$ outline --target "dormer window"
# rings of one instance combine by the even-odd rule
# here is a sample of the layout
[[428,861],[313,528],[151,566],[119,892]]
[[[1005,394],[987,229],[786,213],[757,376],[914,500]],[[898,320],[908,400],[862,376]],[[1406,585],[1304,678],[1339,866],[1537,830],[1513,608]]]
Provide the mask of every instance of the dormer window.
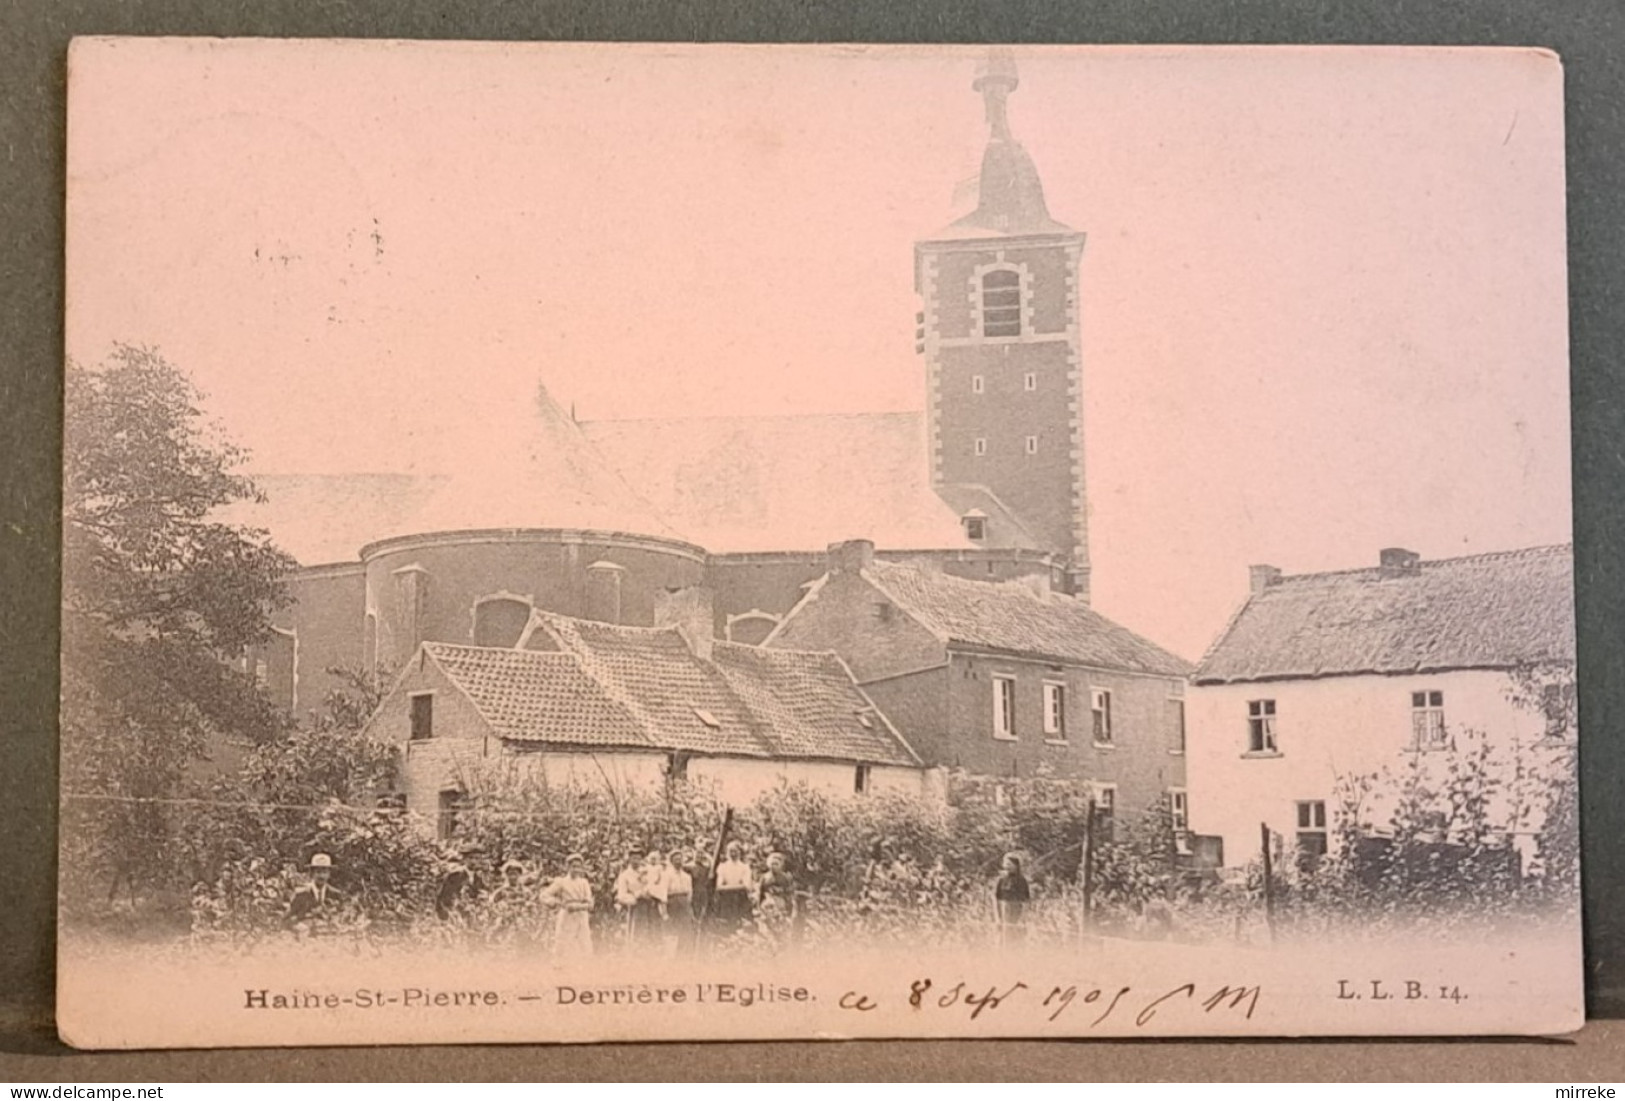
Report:
[[1020,271],[1007,268],[999,268],[983,273],[980,281],[982,333],[985,338],[1014,338],[1022,335],[1022,292]]
[[962,517],[967,538],[973,541],[982,541],[986,539],[986,516],[979,510],[973,509]]
[[696,707],[693,712],[703,725],[713,730],[720,729],[721,725],[713,713],[705,709]]

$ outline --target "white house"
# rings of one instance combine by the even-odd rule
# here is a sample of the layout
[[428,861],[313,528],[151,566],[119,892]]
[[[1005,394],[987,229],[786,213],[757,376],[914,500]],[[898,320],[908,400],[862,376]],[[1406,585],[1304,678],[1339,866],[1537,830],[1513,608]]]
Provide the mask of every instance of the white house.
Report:
[[[1506,788],[1488,812],[1514,832],[1531,824],[1514,822],[1518,808],[1510,771],[1515,756],[1534,769],[1572,768],[1574,634],[1572,549],[1566,545],[1429,561],[1402,549],[1383,550],[1376,567],[1290,576],[1271,566],[1252,566],[1250,595],[1200,663],[1188,695],[1188,781],[1192,830],[1222,838],[1224,863],[1235,867],[1259,855],[1262,822],[1300,852],[1319,855],[1334,844],[1342,778],[1384,771],[1404,778],[1413,766],[1434,779],[1466,750],[1481,743],[1492,746]],[[1380,797],[1365,806],[1364,822],[1380,831],[1387,808]]]
[[784,782],[802,782],[835,795],[858,796],[881,790],[928,796],[938,791],[932,776],[834,654],[763,649],[711,639],[709,603],[691,601],[696,627],[627,627],[535,612],[516,647],[498,648],[424,642],[372,717],[367,732],[402,746],[401,793],[407,810],[449,834],[481,768],[519,769],[552,784],[657,791],[674,777],[709,786],[728,802],[744,802]]

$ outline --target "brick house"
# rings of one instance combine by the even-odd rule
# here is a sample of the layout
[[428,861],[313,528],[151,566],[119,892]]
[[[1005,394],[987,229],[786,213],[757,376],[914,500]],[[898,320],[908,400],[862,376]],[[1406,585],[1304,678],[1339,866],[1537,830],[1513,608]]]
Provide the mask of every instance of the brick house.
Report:
[[[1273,566],[1252,566],[1249,596],[1200,663],[1189,696],[1189,755],[1193,828],[1223,837],[1225,862],[1242,865],[1259,852],[1261,822],[1311,859],[1335,844],[1339,777],[1417,766],[1435,772],[1448,767],[1449,750],[1465,745],[1470,731],[1506,751],[1522,747],[1525,768],[1572,767],[1574,641],[1572,548],[1550,546],[1432,561],[1404,549],[1383,550],[1375,567],[1286,576]],[[1513,677],[1522,669],[1537,680],[1521,689]],[[1510,814],[1505,795],[1491,814]]]
[[957,577],[927,564],[879,560],[868,541],[856,540],[830,547],[827,569],[764,644],[769,648],[830,649],[841,655],[864,690],[889,717],[926,764],[981,776],[1023,778],[1043,774],[1092,782],[1103,805],[1131,815],[1171,795],[1176,815],[1185,813],[1184,690],[1189,663],[1112,622],[1075,597],[1050,591],[1040,580],[989,584]]
[[369,733],[401,746],[400,790],[408,810],[447,831],[483,768],[496,763],[560,784],[658,791],[673,776],[713,787],[727,801],[743,802],[783,782],[803,782],[834,795],[860,796],[876,790],[931,796],[935,782],[903,739],[834,654],[762,649],[711,639],[706,594],[687,589],[662,602],[663,628],[634,628],[534,612],[514,646],[499,648],[424,642],[367,724]]

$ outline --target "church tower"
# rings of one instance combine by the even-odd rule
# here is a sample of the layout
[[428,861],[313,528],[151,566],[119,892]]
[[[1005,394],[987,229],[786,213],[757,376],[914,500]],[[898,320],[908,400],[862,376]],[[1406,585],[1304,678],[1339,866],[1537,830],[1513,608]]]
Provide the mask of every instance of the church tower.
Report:
[[1014,61],[997,56],[979,67],[973,86],[984,100],[988,133],[973,210],[915,247],[915,287],[922,300],[918,346],[926,361],[931,474],[934,488],[960,515],[970,539],[991,546],[1030,546],[1054,553],[1064,566],[1066,589],[1087,600],[1089,572],[1082,424],[1082,390],[1077,273],[1086,237],[1050,217],[1035,164],[1011,132],[1006,102],[1019,83]]

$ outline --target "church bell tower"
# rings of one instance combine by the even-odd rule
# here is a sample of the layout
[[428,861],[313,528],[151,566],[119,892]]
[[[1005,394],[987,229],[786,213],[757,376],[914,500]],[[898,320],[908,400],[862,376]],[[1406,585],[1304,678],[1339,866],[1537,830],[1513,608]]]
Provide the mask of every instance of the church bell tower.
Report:
[[1051,218],[1035,164],[1012,132],[1006,107],[1019,82],[1014,60],[996,56],[979,67],[972,87],[983,97],[988,133],[972,210],[915,247],[915,287],[922,300],[918,346],[926,361],[931,474],[935,490],[961,515],[970,539],[991,546],[1028,546],[1052,552],[1063,565],[1066,589],[1087,600],[1089,567],[1083,449],[1082,391],[1077,274],[1086,236]]

